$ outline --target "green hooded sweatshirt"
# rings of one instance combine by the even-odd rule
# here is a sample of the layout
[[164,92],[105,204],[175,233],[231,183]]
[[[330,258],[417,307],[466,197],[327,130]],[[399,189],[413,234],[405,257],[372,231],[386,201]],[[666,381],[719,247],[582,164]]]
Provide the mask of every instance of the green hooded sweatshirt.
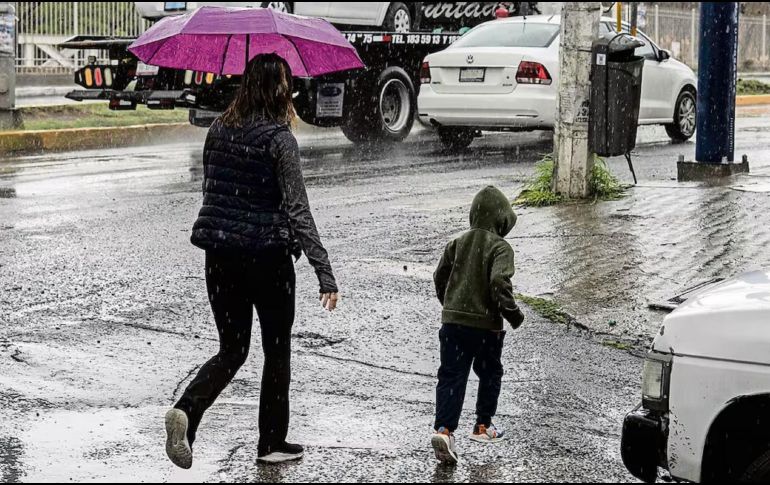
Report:
[[448,244],[434,274],[434,279],[437,295],[443,306],[442,323],[460,325],[496,331],[503,330],[503,318],[515,328],[520,326],[524,318],[514,299],[511,279],[515,272],[513,248],[503,239],[514,228],[517,218],[509,201],[497,187],[487,186],[476,195],[471,206],[470,219],[471,230]]

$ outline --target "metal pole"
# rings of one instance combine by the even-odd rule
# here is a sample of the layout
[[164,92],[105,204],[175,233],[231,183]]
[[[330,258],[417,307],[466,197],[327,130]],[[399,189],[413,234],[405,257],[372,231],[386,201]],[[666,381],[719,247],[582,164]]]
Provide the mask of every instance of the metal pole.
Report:
[[630,7],[630,32],[632,36],[637,36],[638,9],[638,2],[631,2]]
[[697,116],[696,162],[711,163],[734,162],[735,99],[736,95],[739,12],[739,4],[735,2],[702,2],[701,7],[701,25],[699,54]]
[[20,121],[15,106],[16,72],[15,64],[17,44],[15,6],[10,2],[0,2],[0,128],[5,129],[18,127]]
[[616,2],[615,6],[616,10],[616,32],[620,33],[621,31],[622,33],[622,2]]
[[696,63],[695,51],[696,37],[696,12],[693,7],[691,10],[691,25],[690,54],[691,64],[693,67]]
[[79,2],[73,2],[73,35],[75,36],[79,36]]
[[767,15],[763,13],[762,20],[762,52],[761,57],[764,62],[767,58]]
[[[656,4],[654,7],[654,33],[655,41],[656,43],[660,43],[659,29],[659,6]],[[670,48],[670,46],[666,46],[666,48]]]
[[559,79],[557,89],[557,108],[554,138],[554,156],[555,160],[553,186],[555,192],[570,198],[585,198],[591,195],[590,177],[594,163],[594,157],[589,144],[588,136],[590,105],[590,73],[592,62],[592,47],[594,40],[598,37],[601,14],[601,2],[563,2],[559,57]]

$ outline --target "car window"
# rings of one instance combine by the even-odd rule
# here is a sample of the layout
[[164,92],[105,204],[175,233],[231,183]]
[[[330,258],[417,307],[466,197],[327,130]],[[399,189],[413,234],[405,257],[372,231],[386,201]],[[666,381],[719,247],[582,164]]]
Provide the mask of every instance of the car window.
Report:
[[554,24],[519,22],[494,21],[480,26],[470,31],[452,45],[452,48],[463,47],[548,47],[559,33],[560,25]]

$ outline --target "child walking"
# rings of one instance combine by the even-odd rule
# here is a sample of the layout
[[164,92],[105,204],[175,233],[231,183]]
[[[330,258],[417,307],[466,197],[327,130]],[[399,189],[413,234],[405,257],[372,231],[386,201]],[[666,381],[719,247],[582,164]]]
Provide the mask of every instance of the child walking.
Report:
[[504,439],[504,432],[492,423],[496,410],[504,372],[501,361],[504,333],[503,318],[515,329],[522,324],[524,317],[514,299],[511,279],[514,274],[514,251],[504,239],[516,223],[516,216],[509,201],[501,191],[489,185],[474,197],[470,214],[470,230],[447,245],[434,276],[437,295],[443,306],[440,336],[441,359],[436,396],[436,419],[432,444],[437,460],[454,465],[458,460],[454,436],[461,415],[469,373],[472,368],[480,380],[476,408],[477,420],[471,435],[472,440],[485,443],[495,443]]

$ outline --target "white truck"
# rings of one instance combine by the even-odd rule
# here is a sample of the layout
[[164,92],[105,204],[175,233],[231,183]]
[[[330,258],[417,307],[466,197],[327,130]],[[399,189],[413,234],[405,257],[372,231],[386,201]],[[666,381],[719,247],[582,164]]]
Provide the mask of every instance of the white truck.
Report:
[[624,464],[633,475],[646,482],[655,483],[660,468],[667,470],[672,480],[694,482],[721,482],[764,483],[770,481],[770,271],[756,271],[698,290],[666,318],[644,363],[642,390],[643,403],[625,418],[621,445]]

